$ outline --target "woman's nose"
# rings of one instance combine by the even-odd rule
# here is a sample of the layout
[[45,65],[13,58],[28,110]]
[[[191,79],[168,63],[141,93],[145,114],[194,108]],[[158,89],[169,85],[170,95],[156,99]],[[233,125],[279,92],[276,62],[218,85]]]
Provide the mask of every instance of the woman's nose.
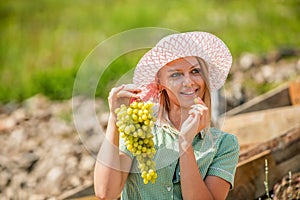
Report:
[[183,84],[182,82],[183,86],[191,86],[193,82],[193,81],[190,76],[186,75],[185,75],[183,80]]

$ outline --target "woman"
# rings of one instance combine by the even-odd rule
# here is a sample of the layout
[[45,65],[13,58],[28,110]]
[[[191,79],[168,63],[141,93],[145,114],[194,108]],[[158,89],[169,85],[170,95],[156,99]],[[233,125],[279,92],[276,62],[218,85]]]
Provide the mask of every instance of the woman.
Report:
[[[105,140],[102,145],[95,168],[94,178],[96,195],[101,199],[116,199],[121,192],[121,199],[225,199],[230,189],[233,185],[235,171],[238,160],[239,146],[235,136],[210,127],[211,121],[211,90],[216,90],[222,87],[230,69],[232,61],[231,55],[225,44],[218,38],[211,34],[203,32],[187,32],[168,36],[162,39],[157,45],[144,55],[137,65],[133,79],[133,84],[124,85],[112,89],[109,96],[110,114]],[[145,185],[139,174],[135,172],[136,159],[126,148],[123,142],[119,140],[119,135],[116,125],[116,117],[114,110],[122,104],[128,105],[131,98],[140,98],[153,101],[158,99],[157,122],[153,129],[155,147],[157,151],[155,158],[158,177],[156,183]]]

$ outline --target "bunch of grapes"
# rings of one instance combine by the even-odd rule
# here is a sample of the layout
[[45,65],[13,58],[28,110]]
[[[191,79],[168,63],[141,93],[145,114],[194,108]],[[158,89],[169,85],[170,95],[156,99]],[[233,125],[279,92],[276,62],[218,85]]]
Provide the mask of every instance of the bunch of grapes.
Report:
[[125,144],[127,148],[133,155],[137,157],[138,164],[144,184],[148,184],[149,180],[150,182],[155,183],[157,176],[156,169],[156,164],[153,159],[156,152],[155,147],[154,149],[153,135],[151,131],[155,121],[156,120],[153,116],[153,110],[152,112],[153,103],[151,102],[134,101],[128,106],[122,105],[114,111],[117,115],[117,120],[116,124],[121,137],[124,139]]

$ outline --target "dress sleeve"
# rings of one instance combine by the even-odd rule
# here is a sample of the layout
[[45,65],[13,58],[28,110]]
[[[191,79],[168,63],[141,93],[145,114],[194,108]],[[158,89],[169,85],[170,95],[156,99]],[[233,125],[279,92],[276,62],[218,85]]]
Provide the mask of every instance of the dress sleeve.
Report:
[[236,136],[230,134],[226,134],[222,139],[219,144],[219,147],[217,152],[210,167],[209,167],[207,175],[216,176],[217,176],[227,181],[231,184],[231,189],[233,188],[234,184],[234,177],[239,157],[239,144],[237,139]]

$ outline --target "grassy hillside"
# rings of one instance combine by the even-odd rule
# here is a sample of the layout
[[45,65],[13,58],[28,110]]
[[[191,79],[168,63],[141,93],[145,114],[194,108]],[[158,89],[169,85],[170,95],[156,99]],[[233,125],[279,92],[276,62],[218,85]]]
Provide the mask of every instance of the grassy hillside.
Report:
[[[230,48],[235,58],[245,51],[261,54],[281,47],[300,46],[300,0],[251,0],[247,1],[227,0],[214,0],[208,1],[204,0],[168,1],[154,0],[150,1],[128,0],[107,1],[83,0],[62,1],[54,0],[36,0],[30,1],[13,0],[0,2],[0,25],[1,29],[0,50],[0,102],[20,101],[37,93],[43,93],[53,99],[62,99],[71,98],[74,78],[81,64],[92,49],[101,42],[113,35],[129,29],[149,26],[167,28],[179,31],[185,31],[198,30],[212,32],[224,40]],[[112,83],[124,72],[135,65],[141,52],[124,55],[112,63],[111,70],[106,70],[101,83],[105,88],[97,91],[97,96],[105,97]]]

